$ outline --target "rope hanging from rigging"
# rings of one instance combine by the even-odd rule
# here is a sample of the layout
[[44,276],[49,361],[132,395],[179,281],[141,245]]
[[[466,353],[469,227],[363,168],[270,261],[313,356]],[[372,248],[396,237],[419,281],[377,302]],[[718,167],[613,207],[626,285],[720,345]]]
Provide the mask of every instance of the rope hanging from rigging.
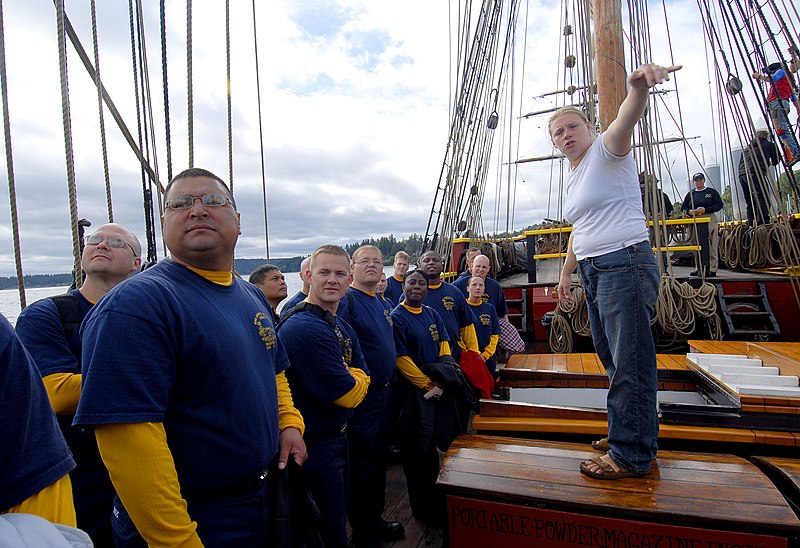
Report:
[[66,43],[65,16],[64,0],[55,0],[59,62],[59,69],[63,128],[64,134],[66,169],[68,192],[68,198],[73,249],[73,277],[75,287],[81,287],[83,279],[81,264],[81,250],[80,233],[78,224],[77,195],[75,178],[73,144],[72,139],[68,79]]
[[263,123],[261,97],[258,48],[256,13],[256,1],[252,0],[253,26],[254,54],[255,66],[256,92],[258,113],[259,139],[259,143],[261,168],[261,177],[263,204],[265,239],[265,259],[269,260],[269,238],[268,219],[267,196],[267,191],[265,169],[265,152],[263,132]]
[[95,78],[97,94],[99,127],[100,131],[103,167],[108,220],[109,224],[114,222],[113,211],[113,205],[111,191],[105,123],[102,93],[101,76],[99,55],[97,25],[96,8],[96,0],[91,0],[90,4],[93,50],[94,56]]
[[193,60],[192,49],[193,45],[192,22],[192,0],[187,0],[186,7],[186,23],[187,33],[186,52],[187,74],[187,122],[188,144],[188,163],[190,168],[194,167],[194,131],[193,120],[194,116],[193,107]]
[[[144,165],[150,165],[150,150],[147,128],[152,128],[152,111],[149,100],[149,84],[146,84],[146,63],[143,54],[142,29],[143,19],[140,8],[140,0],[136,0],[138,9],[134,9],[134,0],[129,0],[129,18],[131,45],[131,54],[137,124],[138,145],[144,157],[141,173],[141,179],[143,198],[143,208],[146,236],[147,260],[146,264],[154,264],[157,260],[153,194],[149,185]],[[154,177],[157,182],[157,164],[155,164]],[[144,113],[150,111],[149,117]],[[159,204],[161,196],[159,191]]]
[[168,81],[167,46],[166,35],[166,23],[165,0],[160,0],[160,32],[161,48],[163,96],[165,119],[165,129],[168,181],[172,180],[173,171],[172,164],[172,151],[170,121],[170,109],[169,104]]
[[9,195],[9,202],[12,227],[12,235],[15,263],[15,268],[18,285],[20,309],[24,309],[26,305],[24,278],[22,264],[15,180],[8,101],[4,22],[3,9],[3,0],[0,0],[0,92],[2,96],[3,120],[4,137]]

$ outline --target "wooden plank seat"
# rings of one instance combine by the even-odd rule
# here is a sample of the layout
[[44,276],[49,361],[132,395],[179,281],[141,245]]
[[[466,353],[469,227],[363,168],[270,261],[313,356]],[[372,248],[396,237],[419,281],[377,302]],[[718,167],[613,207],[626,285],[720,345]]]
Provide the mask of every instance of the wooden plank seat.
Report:
[[672,536],[666,546],[727,546],[735,545],[782,546],[794,545],[800,535],[800,521],[776,488],[755,465],[737,456],[665,451],[659,453],[652,471],[647,477],[610,481],[595,480],[579,474],[579,462],[599,455],[587,445],[471,435],[463,435],[453,443],[443,463],[438,482],[448,497],[448,538],[451,546],[568,546],[635,545],[617,542],[622,538],[644,542],[642,535]]
[[756,456],[751,460],[762,469],[782,491],[783,495],[787,498],[797,511],[800,511],[800,460],[796,459],[778,457]]

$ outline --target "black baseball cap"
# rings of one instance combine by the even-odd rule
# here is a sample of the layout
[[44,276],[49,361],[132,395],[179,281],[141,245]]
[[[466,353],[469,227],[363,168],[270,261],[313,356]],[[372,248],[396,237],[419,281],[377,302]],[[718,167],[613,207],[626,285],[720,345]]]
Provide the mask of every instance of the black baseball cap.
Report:
[[692,179],[693,181],[702,180],[700,179],[705,180],[705,177],[703,173],[697,173],[695,174],[694,174]]

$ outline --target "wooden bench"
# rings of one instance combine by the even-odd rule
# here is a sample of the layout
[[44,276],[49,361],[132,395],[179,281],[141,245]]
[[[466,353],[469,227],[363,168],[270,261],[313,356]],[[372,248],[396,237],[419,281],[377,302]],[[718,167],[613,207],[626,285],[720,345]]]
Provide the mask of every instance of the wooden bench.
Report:
[[647,477],[610,481],[594,480],[579,473],[579,462],[598,455],[586,445],[470,435],[458,437],[447,453],[438,481],[448,498],[448,542],[453,547],[580,546],[722,547],[735,545],[773,547],[796,546],[800,535],[800,521],[771,481],[752,463],[736,456],[663,451],[659,453],[654,469]]

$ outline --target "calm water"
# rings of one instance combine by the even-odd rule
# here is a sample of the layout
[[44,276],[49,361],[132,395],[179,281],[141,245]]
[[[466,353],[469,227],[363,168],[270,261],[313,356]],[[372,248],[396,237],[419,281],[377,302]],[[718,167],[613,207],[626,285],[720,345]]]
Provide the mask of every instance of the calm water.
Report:
[[[0,311],[9,321],[14,326],[20,311],[19,294],[18,290],[16,289],[0,290]],[[46,297],[61,294],[67,291],[66,285],[61,287],[54,287],[26,289],[26,301],[29,304]],[[286,280],[288,291],[289,298],[302,289],[302,283],[297,272],[291,273],[284,273]],[[384,267],[385,275],[390,276],[393,271],[392,266]]]

